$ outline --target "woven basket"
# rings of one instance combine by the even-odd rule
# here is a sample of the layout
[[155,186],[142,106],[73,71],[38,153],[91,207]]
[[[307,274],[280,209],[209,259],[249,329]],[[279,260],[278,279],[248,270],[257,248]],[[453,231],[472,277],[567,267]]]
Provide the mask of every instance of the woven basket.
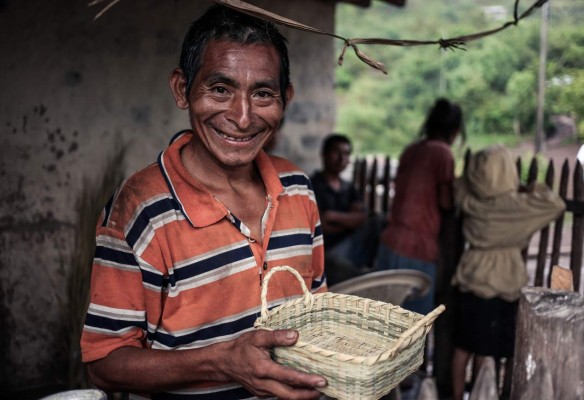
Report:
[[[410,374],[418,369],[422,362],[425,338],[431,327],[432,323],[445,308],[442,304],[426,316],[412,312],[390,304],[356,296],[333,293],[311,294],[297,271],[287,266],[272,268],[264,279],[261,295],[261,315],[255,322],[255,328],[271,330],[282,329],[296,329],[300,335],[296,345],[289,347],[277,347],[273,349],[273,359],[278,362],[304,372],[323,375],[328,381],[327,387],[319,390],[330,397],[347,400],[368,399],[375,400],[388,393]],[[303,297],[289,301],[268,311],[267,294],[269,281],[273,273],[286,271],[295,275],[302,287]]]

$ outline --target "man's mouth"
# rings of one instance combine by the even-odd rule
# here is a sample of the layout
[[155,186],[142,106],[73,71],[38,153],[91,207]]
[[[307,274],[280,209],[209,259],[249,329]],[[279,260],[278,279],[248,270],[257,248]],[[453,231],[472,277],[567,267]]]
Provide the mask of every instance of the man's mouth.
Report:
[[256,134],[249,136],[241,138],[238,138],[230,136],[224,133],[219,130],[215,129],[218,134],[223,138],[230,141],[241,142],[245,142],[249,141],[255,137],[257,135]]

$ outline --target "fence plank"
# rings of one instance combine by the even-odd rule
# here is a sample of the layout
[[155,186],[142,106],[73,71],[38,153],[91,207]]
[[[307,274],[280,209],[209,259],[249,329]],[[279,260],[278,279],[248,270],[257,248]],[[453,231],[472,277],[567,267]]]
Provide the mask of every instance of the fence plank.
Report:
[[367,163],[366,158],[362,157],[357,162],[357,169],[355,173],[357,181],[356,188],[360,195],[363,200],[364,204],[366,204],[366,187],[367,167]]
[[[565,212],[558,217],[555,223],[554,230],[554,236],[552,246],[551,262],[551,266],[558,265],[561,247],[563,226],[564,216],[565,218]],[[569,163],[568,159],[565,159],[560,176],[559,195],[565,199],[567,194],[568,182],[570,172]],[[548,281],[547,285],[549,288],[551,281],[551,268],[548,273]]]
[[[538,166],[536,157],[533,157],[531,161],[526,182],[525,183],[528,187],[532,183],[536,181],[538,172]],[[527,263],[527,260],[529,248],[529,243],[521,252],[524,262]],[[519,157],[518,162],[518,169],[521,169],[521,160]]]
[[[584,213],[574,211],[573,215],[572,238],[570,265],[574,278],[574,291],[579,292],[580,284],[583,250],[584,228]],[[584,202],[584,178],[582,166],[579,162],[576,162],[573,178],[573,198],[575,202]]]
[[[543,286],[545,263],[547,257],[547,253],[549,238],[549,234],[550,226],[546,225],[540,232],[540,239],[538,251],[536,267],[535,279],[534,286]],[[551,189],[553,189],[554,177],[554,167],[553,160],[550,160],[547,170],[546,175],[545,182],[547,186]]]
[[377,194],[376,190],[378,181],[377,176],[378,162],[377,157],[374,157],[372,166],[370,171],[367,188],[369,189],[368,194],[368,202],[366,203],[368,207],[368,211],[372,212],[376,212],[376,202]]
[[390,156],[386,156],[384,160],[383,175],[382,181],[383,189],[383,196],[381,204],[381,212],[385,215],[389,210],[390,204],[389,199],[390,201],[391,179],[392,179],[391,174],[391,160]]
[[360,166],[361,166],[359,157],[355,157],[353,160],[352,181],[355,188],[358,192],[360,190],[359,173]]
[[521,157],[517,157],[516,162],[517,172],[520,180],[521,180],[522,170],[522,161]]
[[537,158],[533,157],[531,161],[528,173],[527,182],[527,184],[531,184],[537,180],[538,170],[538,165]]

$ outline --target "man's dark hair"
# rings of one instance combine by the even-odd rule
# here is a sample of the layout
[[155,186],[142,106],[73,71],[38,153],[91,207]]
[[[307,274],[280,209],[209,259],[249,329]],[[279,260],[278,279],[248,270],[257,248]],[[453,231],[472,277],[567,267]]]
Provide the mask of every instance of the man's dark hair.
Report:
[[352,142],[346,135],[335,133],[330,134],[324,139],[321,150],[321,154],[325,154],[333,148],[336,143],[345,143],[349,145],[352,152]]
[[286,40],[273,23],[250,16],[220,5],[213,5],[202,16],[192,23],[185,37],[183,42],[179,65],[185,75],[186,83],[186,94],[188,99],[194,79],[200,68],[205,50],[210,41],[223,39],[242,44],[260,44],[273,45],[280,56],[280,75],[279,80],[281,96],[284,108],[286,104],[286,90],[290,83],[289,62]]
[[421,131],[421,136],[431,139],[448,139],[455,131],[460,131],[462,139],[466,139],[466,134],[464,128],[462,110],[459,105],[444,98],[438,98],[432,108],[429,112],[423,125]]

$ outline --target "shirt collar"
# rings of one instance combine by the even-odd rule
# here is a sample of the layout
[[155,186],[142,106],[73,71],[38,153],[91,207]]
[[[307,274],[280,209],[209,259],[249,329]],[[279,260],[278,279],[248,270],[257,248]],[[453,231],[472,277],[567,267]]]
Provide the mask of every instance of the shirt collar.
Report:
[[[207,190],[205,186],[188,173],[181,161],[180,150],[192,140],[193,132],[189,130],[177,132],[171,140],[169,147],[159,154],[158,165],[172,195],[179,205],[181,211],[192,225],[196,227],[204,227],[217,222],[228,215],[227,211],[215,198],[212,193]],[[276,170],[270,158],[264,151],[260,151],[255,161],[265,186],[267,194],[274,200],[283,192],[283,187]]]

